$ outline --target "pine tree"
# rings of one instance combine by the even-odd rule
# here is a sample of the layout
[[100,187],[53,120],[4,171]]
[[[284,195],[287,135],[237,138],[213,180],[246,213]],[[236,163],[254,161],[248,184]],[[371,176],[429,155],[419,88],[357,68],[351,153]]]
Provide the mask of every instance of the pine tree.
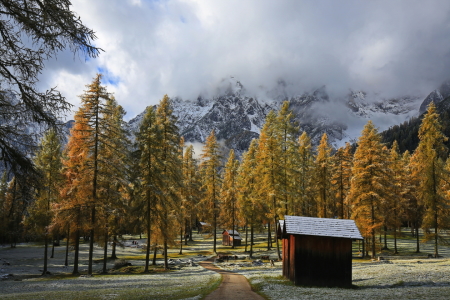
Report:
[[213,130],[206,140],[201,157],[201,162],[200,167],[202,176],[203,202],[205,206],[208,219],[212,221],[213,231],[213,252],[217,253],[216,249],[217,237],[217,218],[219,210],[219,197],[221,184],[219,170],[221,166],[219,148],[219,144],[217,143],[214,130]]
[[434,239],[434,256],[438,257],[439,230],[446,227],[448,223],[447,217],[449,212],[448,206],[449,204],[444,191],[442,189],[443,182],[447,180],[444,168],[444,161],[443,159],[446,155],[447,150],[443,143],[448,139],[442,132],[442,127],[434,103],[431,102],[419,128],[419,136],[420,142],[414,154],[414,168],[416,168],[419,182],[419,191],[420,199],[425,208],[422,226],[426,232],[431,228],[434,228],[434,233],[428,233],[425,236],[426,240]]
[[48,248],[49,235],[50,237],[49,227],[52,217],[52,204],[58,202],[59,191],[62,180],[61,174],[62,162],[61,163],[62,156],[60,140],[55,130],[50,129],[44,136],[41,141],[38,151],[34,160],[37,170],[40,174],[40,183],[37,192],[36,200],[29,211],[29,217],[26,224],[33,227],[33,231],[44,237],[45,246],[44,247],[44,264],[42,276],[47,274]]
[[363,236],[371,238],[372,258],[375,258],[375,249],[376,251],[375,237],[376,231],[382,226],[383,222],[380,207],[385,198],[385,158],[383,154],[382,146],[378,132],[370,120],[365,126],[358,141],[358,147],[354,155],[351,185],[349,197],[353,206],[353,216],[358,225],[362,230]]
[[[239,161],[235,157],[233,149],[230,149],[228,160],[225,166],[220,196],[221,196],[221,208],[220,213],[221,221],[221,225],[226,228],[231,228],[234,232],[237,218],[237,173],[239,165]],[[232,248],[234,248],[234,238],[233,243]]]

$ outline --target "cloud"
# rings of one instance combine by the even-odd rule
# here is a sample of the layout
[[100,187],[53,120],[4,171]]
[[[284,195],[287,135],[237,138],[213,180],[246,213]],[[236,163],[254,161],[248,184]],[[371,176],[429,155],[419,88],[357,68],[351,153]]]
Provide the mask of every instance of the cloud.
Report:
[[143,111],[147,105],[158,103],[164,94],[190,99],[196,98],[200,93],[213,94],[223,78],[233,76],[242,82],[249,93],[257,94],[261,87],[271,89],[281,78],[289,83],[290,93],[300,93],[326,84],[328,92],[339,97],[352,89],[369,91],[387,97],[402,95],[425,95],[450,76],[450,0],[431,0],[426,2],[415,0],[388,1],[326,0],[309,1],[229,0],[203,1],[199,0],[100,0],[94,1],[74,0],[72,8],[86,25],[94,29],[99,37],[94,43],[106,51],[98,58],[86,61],[67,52],[61,53],[56,60],[48,62],[40,84],[46,88],[57,85],[71,103],[78,105],[79,100],[76,96],[81,94],[86,84],[90,83],[98,70],[106,70],[108,89],[128,112],[128,119]]

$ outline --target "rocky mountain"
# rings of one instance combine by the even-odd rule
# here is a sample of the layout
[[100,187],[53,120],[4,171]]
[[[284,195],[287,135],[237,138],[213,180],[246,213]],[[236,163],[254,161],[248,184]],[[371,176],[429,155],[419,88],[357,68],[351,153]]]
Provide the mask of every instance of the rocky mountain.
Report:
[[436,104],[440,103],[442,101],[448,97],[450,96],[450,81],[445,81],[440,87],[429,94],[425,99],[421,105],[419,110],[420,114],[424,113],[427,109],[428,105],[432,102]]
[[[231,78],[225,82],[224,87],[216,96],[207,98],[201,96],[194,100],[186,100],[178,98],[173,98],[174,113],[178,118],[178,126],[186,142],[194,143],[198,142],[202,143],[214,128],[218,140],[222,141],[227,148],[232,148],[239,152],[246,150],[252,139],[258,137],[266,116],[271,109],[277,111],[285,100],[290,101],[290,108],[294,113],[301,131],[306,131],[310,136],[314,144],[318,144],[323,133],[327,133],[330,143],[336,147],[342,146],[348,141],[355,141],[359,136],[363,126],[370,119],[383,130],[418,115],[420,105],[424,98],[409,96],[393,99],[387,99],[361,91],[350,91],[346,99],[334,99],[330,97],[325,86],[297,95],[289,96],[284,89],[284,83],[280,82],[278,87],[273,90],[265,92],[264,97],[258,97],[249,93],[240,81]],[[137,131],[145,111],[128,122],[131,133]]]

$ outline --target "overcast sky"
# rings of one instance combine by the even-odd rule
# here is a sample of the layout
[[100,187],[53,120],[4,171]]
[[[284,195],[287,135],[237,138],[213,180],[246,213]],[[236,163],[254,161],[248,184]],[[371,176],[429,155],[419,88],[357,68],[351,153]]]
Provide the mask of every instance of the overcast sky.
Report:
[[249,92],[256,94],[261,88],[270,89],[281,79],[288,82],[293,93],[299,93],[324,85],[331,94],[337,97],[348,93],[349,89],[379,93],[387,97],[401,95],[426,95],[450,77],[450,0],[389,0],[385,1],[337,0],[141,0],[72,0],[72,8],[86,25],[97,33],[96,45],[105,50],[98,58],[85,61],[84,57],[74,56],[69,52],[59,53],[56,60],[48,61],[40,85],[45,89],[55,86],[78,108],[80,95],[98,71],[104,73],[104,82],[127,112],[127,120],[142,112],[146,106],[158,103],[164,94],[190,99],[196,98],[200,93],[212,95],[222,79],[232,76],[240,80]]

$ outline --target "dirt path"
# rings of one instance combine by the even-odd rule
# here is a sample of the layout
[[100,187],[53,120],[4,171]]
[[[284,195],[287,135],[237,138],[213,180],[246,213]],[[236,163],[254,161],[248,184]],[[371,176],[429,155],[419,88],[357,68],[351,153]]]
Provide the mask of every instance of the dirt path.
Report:
[[213,265],[213,258],[212,258],[205,261],[198,263],[202,266],[207,269],[212,270],[222,275],[223,280],[220,286],[213,292],[207,296],[206,296],[205,300],[264,300],[264,298],[259,295],[251,290],[251,287],[246,278],[242,275],[228,271],[218,268]]

